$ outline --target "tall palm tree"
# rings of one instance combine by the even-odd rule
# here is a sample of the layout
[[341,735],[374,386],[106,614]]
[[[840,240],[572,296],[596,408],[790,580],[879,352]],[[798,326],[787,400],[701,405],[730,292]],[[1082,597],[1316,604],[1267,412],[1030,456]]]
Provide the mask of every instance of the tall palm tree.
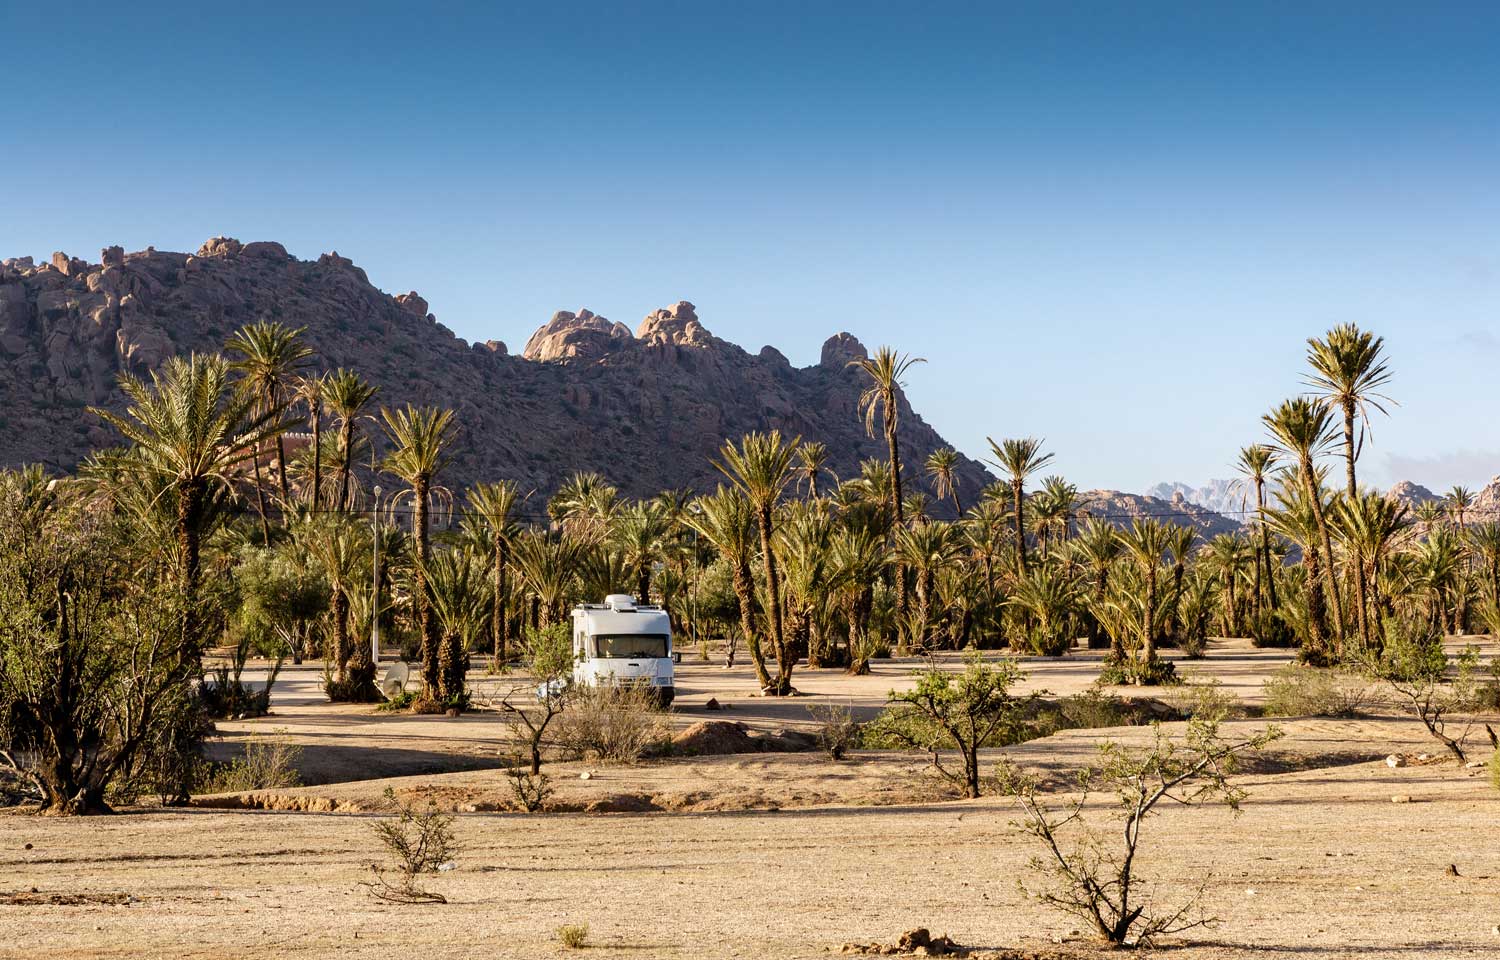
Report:
[[510,622],[507,609],[508,589],[507,579],[511,538],[516,534],[516,523],[513,515],[520,500],[518,484],[511,480],[502,480],[497,482],[477,484],[467,492],[466,520],[487,543],[492,569],[492,587],[490,627],[493,656],[497,670],[506,662],[510,637]]
[[1301,397],[1285,401],[1261,418],[1280,450],[1297,462],[1297,472],[1318,528],[1326,589],[1334,611],[1333,635],[1341,645],[1344,634],[1344,614],[1335,571],[1330,525],[1324,509],[1319,473],[1314,466],[1315,460],[1327,450],[1333,439],[1332,411],[1329,406]]
[[1262,585],[1264,581],[1270,609],[1273,613],[1277,609],[1276,584],[1271,564],[1271,553],[1268,529],[1265,522],[1266,499],[1265,490],[1267,479],[1276,462],[1276,452],[1271,446],[1256,443],[1241,449],[1237,463],[1237,467],[1242,476],[1252,484],[1254,491],[1259,542],[1257,548],[1254,588],[1255,594],[1254,608],[1258,624],[1262,610]]
[[992,463],[1010,476],[1014,525],[1016,567],[1019,574],[1025,572],[1027,565],[1024,525],[1024,486],[1026,478],[1051,462],[1055,455],[1042,452],[1043,439],[1029,437],[1016,439],[1006,439],[999,445],[991,438],[987,438],[995,458]]
[[[226,342],[226,350],[242,355],[231,367],[244,375],[246,389],[256,396],[261,411],[284,409],[295,384],[297,371],[313,353],[299,340],[305,328],[292,329],[279,322],[259,321],[244,327]],[[290,502],[285,451],[282,437],[279,432],[275,438],[277,453],[277,475],[284,510]]]
[[548,515],[557,523],[568,529],[595,537],[603,536],[619,507],[618,490],[599,473],[579,471],[575,473],[564,482],[548,503]]
[[1461,485],[1455,485],[1446,496],[1444,504],[1450,513],[1457,529],[1461,532],[1465,529],[1467,511],[1474,506],[1476,499],[1472,491]]
[[[1314,506],[1307,487],[1288,478],[1274,493],[1278,506],[1267,510],[1265,515],[1268,526],[1278,534],[1301,548],[1303,568],[1306,574],[1303,585],[1306,617],[1302,658],[1317,662],[1326,661],[1329,657],[1327,646],[1327,599],[1323,571],[1327,556],[1322,549],[1322,531],[1317,519],[1318,510]],[[1315,486],[1323,513],[1332,513],[1333,506],[1321,483],[1324,468],[1319,468]]]
[[808,491],[808,496],[813,499],[818,498],[818,479],[827,469],[829,454],[826,444],[818,441],[811,441],[802,444],[798,449],[800,473],[799,483],[805,483]]
[[442,688],[438,627],[433,617],[427,586],[426,570],[429,559],[429,510],[434,478],[448,460],[446,452],[454,438],[455,424],[453,410],[408,405],[398,410],[381,409],[380,414],[392,448],[384,463],[384,469],[408,484],[413,513],[412,526],[415,560],[415,604],[422,640],[423,678],[428,690],[434,694]]
[[682,522],[714,546],[730,567],[734,591],[738,600],[741,630],[746,640],[761,689],[772,687],[756,621],[756,600],[752,563],[757,535],[755,511],[748,497],[737,487],[721,487],[713,494],[699,498],[696,502],[699,509],[685,514]]
[[323,393],[324,402],[339,427],[339,448],[341,452],[338,474],[337,510],[348,510],[356,425],[379,390],[353,371],[341,368],[327,375]]
[[356,587],[370,572],[363,562],[370,553],[370,544],[349,519],[335,516],[313,526],[309,536],[298,535],[322,569],[330,588],[330,617],[332,629],[332,646],[327,654],[337,682],[328,686],[327,691],[333,700],[353,702],[370,702],[380,699],[374,682],[375,667],[367,644],[355,639],[351,647],[350,626],[351,599]]
[[963,512],[958,493],[960,480],[956,472],[960,462],[959,454],[952,447],[945,447],[934,451],[929,455],[925,463],[925,469],[933,484],[934,490],[939,500],[950,498],[953,502],[956,516],[963,517]]
[[[874,437],[877,412],[883,421],[892,478],[890,495],[893,530],[904,525],[903,507],[902,470],[897,438],[900,392],[904,385],[902,379],[913,365],[926,362],[924,358],[915,358],[899,353],[889,346],[880,346],[874,356],[849,361],[848,366],[857,367],[869,377],[870,382],[859,399],[859,409],[864,413],[867,435]],[[905,570],[897,569],[897,607],[899,617],[906,618],[908,605]]]
[[1159,598],[1159,576],[1164,557],[1170,548],[1173,526],[1156,519],[1133,519],[1131,526],[1117,531],[1117,535],[1124,550],[1135,562],[1141,574],[1144,587],[1141,633],[1142,640],[1141,655],[1143,664],[1148,665],[1157,659],[1156,646],[1158,627],[1156,620]]
[[800,438],[785,442],[778,430],[767,433],[751,432],[743,437],[739,446],[727,441],[720,449],[720,460],[714,465],[741,490],[751,502],[759,530],[768,601],[771,640],[777,655],[779,672],[771,691],[775,696],[792,694],[791,678],[794,661],[783,631],[780,583],[774,546],[774,518],[776,505],[791,478],[792,463]]
[[1391,375],[1382,356],[1383,339],[1352,324],[1340,324],[1329,331],[1323,339],[1309,338],[1307,359],[1313,371],[1305,380],[1325,406],[1342,414],[1346,465],[1346,494],[1352,498],[1358,495],[1355,465],[1369,428],[1370,410],[1387,413],[1381,402],[1394,403],[1380,391],[1390,381]]
[[868,674],[872,648],[869,626],[873,605],[875,584],[884,574],[890,559],[883,535],[867,525],[844,528],[836,535],[832,545],[831,562],[835,572],[830,581],[839,593],[848,627],[849,660],[847,670],[852,675]]
[[135,445],[129,455],[113,461],[120,470],[142,476],[148,485],[159,488],[174,499],[178,579],[189,610],[183,637],[193,637],[196,624],[193,611],[198,595],[201,545],[221,516],[218,507],[231,496],[237,468],[256,455],[260,445],[284,429],[280,408],[259,409],[255,398],[231,388],[228,364],[219,356],[194,355],[170,358],[151,375],[151,384],[125,373],[118,381],[129,402],[123,417],[98,408],[89,408]]
[[324,404],[325,374],[315,374],[297,378],[294,385],[296,398],[307,411],[312,453],[312,485],[309,503],[316,509],[321,506],[322,474],[322,445],[321,424]]

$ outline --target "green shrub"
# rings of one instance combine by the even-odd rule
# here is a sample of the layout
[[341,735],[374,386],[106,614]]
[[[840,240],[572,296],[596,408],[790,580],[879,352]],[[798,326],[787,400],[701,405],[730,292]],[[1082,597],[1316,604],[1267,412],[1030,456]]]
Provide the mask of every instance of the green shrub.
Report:
[[270,738],[253,737],[247,740],[242,754],[227,763],[215,765],[202,783],[201,792],[212,793],[231,793],[298,786],[302,782],[295,765],[302,749],[284,738],[284,731],[277,731],[277,735]]
[[1268,716],[1289,717],[1309,716],[1347,718],[1357,716],[1361,709],[1375,702],[1374,691],[1366,680],[1345,670],[1337,668],[1321,668],[1290,664],[1279,670],[1264,682],[1263,689],[1266,698],[1265,711]]
[[588,924],[569,924],[561,926],[557,929],[557,935],[560,942],[568,949],[580,949],[586,946],[589,930]]
[[827,704],[810,708],[810,713],[817,724],[817,735],[819,743],[833,761],[843,760],[848,750],[858,746],[861,738],[861,725],[854,720],[852,711],[847,705]]
[[1131,685],[1150,686],[1161,686],[1177,684],[1182,682],[1172,661],[1159,658],[1144,663],[1135,657],[1127,656],[1123,658],[1106,658],[1103,662],[1096,683],[1107,686]]
[[649,688],[631,686],[583,685],[572,693],[568,709],[556,718],[554,739],[566,755],[583,759],[631,763],[638,762],[643,756],[660,751],[669,738],[669,729]]
[[1188,682],[1166,694],[1163,700],[1183,719],[1197,719],[1222,720],[1242,711],[1242,705],[1236,696],[1224,690],[1221,681],[1215,679],[1208,682]]

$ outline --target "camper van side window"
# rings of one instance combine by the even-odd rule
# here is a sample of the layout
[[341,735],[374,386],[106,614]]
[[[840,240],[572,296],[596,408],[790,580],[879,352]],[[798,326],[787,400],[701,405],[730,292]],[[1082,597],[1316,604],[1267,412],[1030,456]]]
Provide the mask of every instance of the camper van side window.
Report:
[[600,634],[593,637],[599,657],[605,659],[654,659],[668,657],[668,637],[664,634]]

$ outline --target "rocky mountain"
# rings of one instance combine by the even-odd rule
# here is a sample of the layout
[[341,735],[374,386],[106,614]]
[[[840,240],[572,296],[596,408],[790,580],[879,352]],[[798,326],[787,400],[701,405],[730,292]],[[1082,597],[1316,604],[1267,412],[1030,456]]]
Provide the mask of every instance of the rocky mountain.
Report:
[[1220,534],[1237,532],[1243,526],[1240,522],[1190,502],[1181,492],[1175,492],[1168,498],[1132,494],[1111,490],[1090,490],[1080,496],[1079,515],[1103,519],[1120,526],[1129,526],[1134,519],[1155,518],[1181,526],[1191,526],[1198,530],[1201,537],[1206,540]]
[[[214,237],[193,254],[106,248],[97,263],[59,253],[41,265],[25,257],[0,262],[0,463],[43,462],[53,469],[71,469],[90,449],[120,442],[114,431],[85,409],[91,405],[121,410],[120,371],[145,374],[172,354],[217,350],[243,324],[266,319],[302,328],[321,368],[352,367],[379,386],[381,404],[431,404],[455,407],[463,431],[442,481],[455,488],[478,479],[511,478],[545,495],[575,470],[598,470],[629,494],[643,496],[668,488],[711,489],[722,479],[709,462],[722,442],[751,430],[772,428],[828,444],[832,470],[849,477],[863,458],[884,456],[884,442],[866,437],[856,405],[866,378],[846,361],[867,355],[863,344],[846,332],[828,338],[818,364],[798,369],[770,345],[753,354],[710,334],[687,301],[651,313],[634,330],[585,310],[557,313],[534,334],[519,357],[497,341],[468,344],[438,322],[415,291],[391,297],[371,284],[364,271],[334,251],[309,262],[295,259],[277,242],[249,243]],[[899,426],[908,476],[917,479],[922,458],[945,442],[901,397]],[[964,459],[959,472],[962,488],[974,492],[990,480],[978,462]]]
[[1410,481],[1401,481],[1392,486],[1386,493],[1387,498],[1405,503],[1410,508],[1414,508],[1423,503],[1434,501],[1441,499],[1428,488]]
[[1253,509],[1253,490],[1245,484],[1231,479],[1214,479],[1201,486],[1195,487],[1179,482],[1166,482],[1156,484],[1145,491],[1145,496],[1169,501],[1180,494],[1188,502],[1212,511],[1230,516],[1241,516],[1248,506]]

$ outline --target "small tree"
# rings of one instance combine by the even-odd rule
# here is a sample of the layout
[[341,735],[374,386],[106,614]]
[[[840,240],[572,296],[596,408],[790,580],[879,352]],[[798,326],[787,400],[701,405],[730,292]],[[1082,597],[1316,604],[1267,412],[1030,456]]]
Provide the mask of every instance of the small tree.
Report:
[[[1281,735],[1274,726],[1238,741],[1221,738],[1218,718],[1206,716],[1189,721],[1186,740],[1173,741],[1156,722],[1152,746],[1134,751],[1109,741],[1101,742],[1099,763],[1078,773],[1080,793],[1058,812],[1039,796],[1036,778],[1003,763],[999,775],[1004,788],[1016,797],[1025,817],[1019,824],[1045,847],[1045,853],[1030,860],[1030,868],[1049,877],[1049,887],[1034,894],[1039,900],[1086,921],[1110,945],[1149,945],[1155,938],[1215,922],[1213,918],[1196,915],[1203,887],[1180,906],[1157,910],[1134,867],[1144,824],[1164,798],[1183,805],[1220,800],[1236,812],[1245,794],[1228,782],[1239,754],[1258,749]],[[1122,840],[1114,847],[1106,839],[1109,835],[1085,824],[1082,811],[1095,790],[1116,793]],[[1082,834],[1070,845],[1068,834]]]
[[453,817],[443,814],[431,800],[420,813],[409,803],[399,803],[392,788],[387,787],[383,795],[385,803],[395,816],[375,823],[375,834],[394,859],[399,879],[395,885],[387,881],[378,866],[371,865],[378,882],[365,884],[377,898],[402,903],[446,903],[444,896],[422,889],[417,882],[418,875],[449,869],[458,848],[452,829]]
[[[1367,671],[1394,694],[1397,700],[1419,719],[1432,737],[1439,742],[1462,764],[1467,758],[1462,745],[1470,730],[1466,724],[1457,738],[1450,736],[1447,729],[1450,715],[1470,707],[1474,692],[1473,671],[1477,661],[1477,651],[1470,645],[1452,663],[1444,650],[1442,635],[1423,622],[1408,618],[1388,618],[1384,624],[1384,640],[1380,653],[1369,660]],[[1456,671],[1451,681],[1447,675],[1451,665]]]
[[[976,798],[981,794],[979,751],[982,746],[1012,743],[1014,732],[1023,722],[1027,704],[1040,694],[1018,699],[1009,691],[1024,675],[1016,661],[1008,659],[986,662],[981,652],[973,650],[965,654],[963,671],[956,674],[943,671],[934,661],[915,673],[916,687],[909,691],[888,693],[889,707],[875,723],[875,737],[929,752],[934,770],[944,779],[961,789],[965,797]],[[961,756],[962,770],[955,770],[943,764],[942,751],[956,749]]]
[[557,623],[543,629],[530,631],[524,641],[525,662],[531,680],[512,686],[498,705],[505,713],[517,738],[526,742],[530,761],[530,774],[534,777],[541,773],[542,749],[548,728],[553,721],[568,705],[572,692],[569,686],[573,662],[568,623]]

